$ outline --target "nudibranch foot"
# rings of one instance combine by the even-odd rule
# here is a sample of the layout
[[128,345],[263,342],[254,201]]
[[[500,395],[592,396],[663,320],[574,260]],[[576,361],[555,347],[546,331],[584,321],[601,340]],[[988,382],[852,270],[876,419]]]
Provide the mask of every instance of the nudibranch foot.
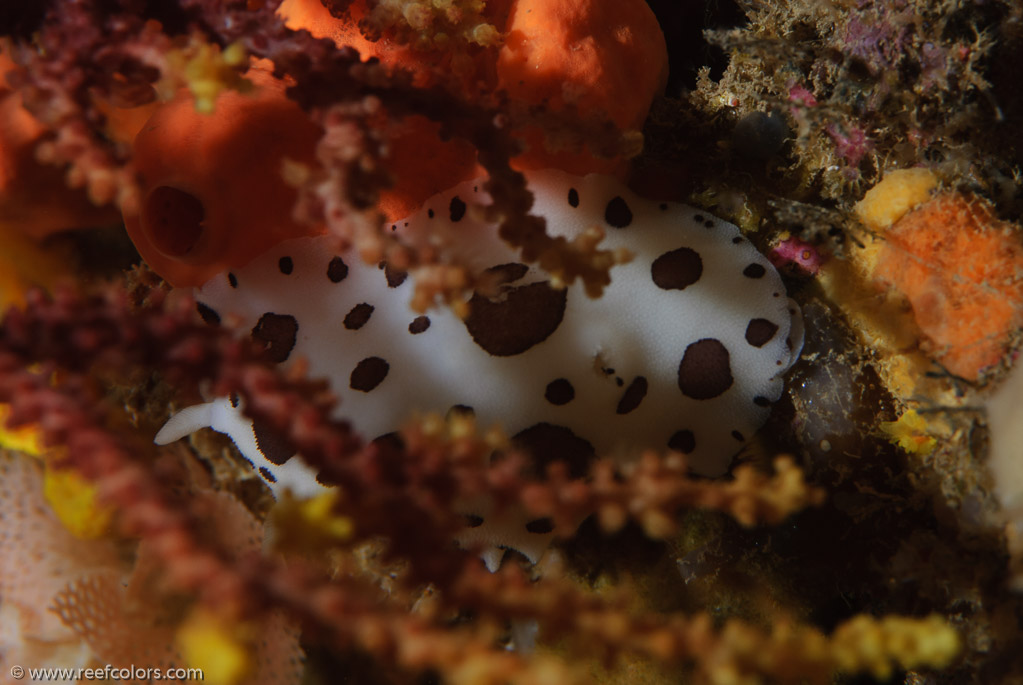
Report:
[[[326,378],[340,401],[336,412],[369,439],[391,433],[416,412],[471,411],[479,425],[499,425],[536,459],[538,474],[552,460],[566,460],[573,475],[583,477],[596,454],[627,461],[646,448],[684,452],[693,471],[711,477],[723,474],[735,454],[764,422],[783,389],[782,375],[799,357],[803,333],[801,316],[773,265],[733,225],[689,206],[641,199],[612,177],[546,170],[526,174],[535,202],[532,212],[546,218],[548,232],[570,240],[596,228],[604,234],[603,248],[629,250],[633,260],[612,269],[612,282],[600,298],[589,298],[580,283],[558,289],[544,270],[523,263],[471,206],[490,203],[481,180],[466,182],[429,199],[419,212],[393,225],[395,233],[420,240],[425,236],[461,263],[494,274],[499,292],[473,295],[464,321],[447,308],[421,314],[409,309],[412,281],[386,264],[366,265],[353,253],[336,254],[328,237],[316,236],[283,241],[242,267],[215,277],[196,292],[201,312],[209,322],[226,322],[264,342],[276,362],[305,358],[310,376]],[[320,488],[312,476],[304,480],[287,466],[300,461],[269,434],[263,435],[228,399],[178,416],[160,433],[163,439],[203,424],[230,435],[275,491],[286,486],[305,494]],[[478,527],[467,529],[463,540],[488,547],[488,566],[497,563],[500,547],[515,548],[534,561],[547,545],[550,531],[521,512],[502,512],[497,522],[483,501],[463,511]]]

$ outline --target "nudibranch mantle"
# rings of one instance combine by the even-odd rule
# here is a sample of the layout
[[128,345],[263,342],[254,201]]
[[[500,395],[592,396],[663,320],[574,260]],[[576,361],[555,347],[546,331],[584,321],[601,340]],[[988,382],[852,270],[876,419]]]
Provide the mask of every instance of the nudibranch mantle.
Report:
[[[475,294],[464,322],[446,307],[420,315],[409,308],[412,283],[403,273],[329,250],[329,237],[308,237],[284,241],[240,269],[213,278],[196,292],[200,310],[206,320],[226,322],[265,341],[277,362],[305,358],[310,377],[326,377],[340,400],[336,412],[369,439],[393,432],[415,412],[472,411],[480,425],[500,425],[543,459],[601,455],[627,460],[645,448],[672,448],[685,453],[694,471],[711,477],[723,474],[740,448],[764,422],[782,391],[782,375],[796,361],[802,346],[802,319],[774,267],[733,225],[689,206],[642,199],[610,177],[593,174],[582,178],[554,170],[527,172],[527,184],[536,197],[532,213],[545,217],[549,233],[572,239],[596,225],[606,233],[602,248],[630,250],[633,260],[613,268],[611,283],[600,298],[589,298],[579,283],[558,290],[550,286],[548,274],[522,263],[472,207],[490,203],[481,180],[469,181],[430,198],[416,214],[393,225],[397,234],[450,236],[462,263],[496,272],[502,293],[492,299]],[[236,403],[226,398],[184,410],[169,421],[156,438],[164,444],[206,426],[229,435],[276,492],[285,486],[304,496],[321,490],[310,471],[245,418]],[[469,529],[467,538],[517,549],[535,561],[547,544],[547,534],[512,530],[508,522]],[[466,513],[483,518],[485,503]]]

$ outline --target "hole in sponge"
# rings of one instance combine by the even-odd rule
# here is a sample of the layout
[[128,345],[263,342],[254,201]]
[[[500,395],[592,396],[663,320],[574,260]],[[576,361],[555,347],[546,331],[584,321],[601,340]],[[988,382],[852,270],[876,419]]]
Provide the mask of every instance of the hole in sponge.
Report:
[[142,224],[155,248],[165,255],[171,257],[184,257],[196,246],[204,229],[205,210],[200,200],[190,193],[168,186],[159,186],[151,191],[146,199],[142,217]]

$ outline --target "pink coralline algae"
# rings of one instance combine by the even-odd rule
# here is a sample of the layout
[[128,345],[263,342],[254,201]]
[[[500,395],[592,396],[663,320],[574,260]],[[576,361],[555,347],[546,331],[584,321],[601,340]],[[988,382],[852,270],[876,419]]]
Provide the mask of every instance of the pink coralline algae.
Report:
[[874,147],[873,141],[868,138],[866,134],[861,128],[855,127],[847,128],[833,123],[826,126],[826,131],[833,141],[837,154],[845,160],[848,165],[846,171],[854,176],[858,173],[857,168],[862,160]]
[[817,274],[825,258],[814,245],[795,237],[790,237],[783,240],[774,247],[767,257],[776,268],[812,276]]

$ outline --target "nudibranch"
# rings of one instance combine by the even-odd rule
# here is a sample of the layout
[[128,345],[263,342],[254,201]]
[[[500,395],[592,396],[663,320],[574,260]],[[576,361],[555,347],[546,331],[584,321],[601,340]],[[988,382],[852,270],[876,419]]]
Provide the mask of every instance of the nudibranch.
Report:
[[[208,322],[229,324],[265,342],[276,362],[306,359],[310,376],[327,378],[340,400],[337,411],[368,439],[392,433],[415,412],[471,411],[482,425],[499,424],[539,460],[566,459],[578,474],[593,454],[627,459],[646,447],[685,452],[694,471],[711,477],[725,473],[732,458],[765,420],[782,391],[782,376],[798,356],[802,341],[801,317],[773,266],[733,225],[689,206],[642,199],[611,177],[593,174],[581,178],[554,169],[526,173],[535,201],[533,212],[546,218],[549,232],[571,239],[597,226],[604,230],[608,249],[629,249],[634,259],[613,269],[612,282],[601,298],[589,298],[579,283],[557,290],[545,272],[522,262],[473,208],[490,202],[481,180],[468,181],[429,199],[418,212],[391,226],[396,234],[456,235],[465,263],[494,273],[502,291],[494,297],[473,294],[464,321],[447,308],[420,314],[409,308],[412,279],[384,264],[366,265],[353,253],[335,253],[327,236],[312,236],[283,241],[245,265],[214,277],[196,291],[199,312]],[[236,400],[221,398],[180,412],[158,433],[157,442],[165,444],[206,426],[230,436],[275,492],[285,488],[307,496],[322,487],[286,446],[244,416]],[[547,545],[549,528],[515,514],[488,523],[484,503],[465,512],[476,525],[465,537],[489,548],[488,565],[496,564],[504,547],[518,549],[534,562]]]

